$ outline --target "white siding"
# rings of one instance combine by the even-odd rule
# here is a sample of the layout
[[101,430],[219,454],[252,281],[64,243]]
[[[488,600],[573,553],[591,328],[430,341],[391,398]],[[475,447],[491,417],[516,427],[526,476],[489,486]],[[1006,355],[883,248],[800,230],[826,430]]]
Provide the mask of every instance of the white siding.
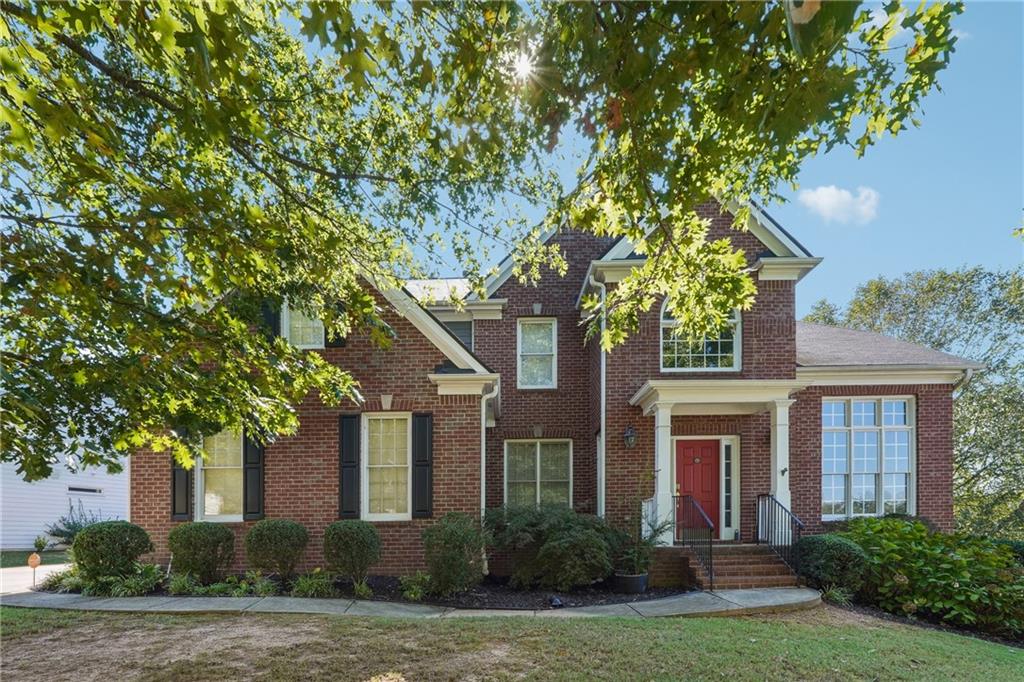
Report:
[[[84,509],[95,513],[106,519],[126,519],[128,515],[129,482],[127,464],[123,473],[112,475],[101,468],[91,468],[83,472],[72,472],[62,467],[55,468],[52,476],[44,480],[28,483],[18,475],[14,463],[1,463],[0,468],[0,549],[29,549],[37,535],[45,534],[45,529],[68,511],[70,501],[77,509],[80,500]],[[100,494],[72,491],[68,488],[100,489]]]

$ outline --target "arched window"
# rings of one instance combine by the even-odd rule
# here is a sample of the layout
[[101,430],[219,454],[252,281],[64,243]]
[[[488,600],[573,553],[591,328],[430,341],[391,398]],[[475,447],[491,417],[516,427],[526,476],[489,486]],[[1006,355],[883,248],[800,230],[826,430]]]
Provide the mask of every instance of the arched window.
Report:
[[671,314],[666,300],[662,305],[660,329],[661,355],[661,370],[667,372],[702,372],[739,371],[741,367],[741,314],[736,310],[730,327],[715,338],[706,337],[692,342],[684,336],[676,336],[674,332],[679,323]]

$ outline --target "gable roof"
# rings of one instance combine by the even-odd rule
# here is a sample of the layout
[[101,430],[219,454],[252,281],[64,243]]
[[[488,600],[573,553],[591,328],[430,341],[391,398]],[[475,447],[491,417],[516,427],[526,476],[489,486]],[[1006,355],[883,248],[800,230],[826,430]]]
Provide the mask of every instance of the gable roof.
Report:
[[[747,227],[751,234],[771,250],[773,256],[787,258],[814,258],[812,254],[760,206],[755,202],[749,202],[750,218],[747,223]],[[635,253],[635,245],[625,237],[621,237],[618,241],[614,243],[600,260],[606,261],[643,258]],[[734,214],[738,205],[730,204],[725,208]]]
[[434,279],[415,279],[406,281],[405,288],[412,297],[422,303],[443,303],[453,298],[460,299],[464,298],[470,291],[470,284],[467,278],[436,278]]
[[410,321],[457,369],[480,374],[492,374],[491,370],[471,351],[464,346],[458,338],[429,311],[415,299],[413,295],[405,288],[384,288],[375,286],[401,316]]
[[890,367],[932,369],[982,369],[984,365],[961,357],[873,332],[804,322],[796,322],[796,347],[797,365],[801,367]]

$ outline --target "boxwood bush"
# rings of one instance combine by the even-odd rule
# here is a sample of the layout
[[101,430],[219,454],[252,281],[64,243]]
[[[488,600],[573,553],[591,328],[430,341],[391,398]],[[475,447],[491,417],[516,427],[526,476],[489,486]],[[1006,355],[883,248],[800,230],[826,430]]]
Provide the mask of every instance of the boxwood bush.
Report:
[[480,583],[483,577],[484,535],[478,523],[465,513],[450,512],[425,530],[422,534],[431,592],[444,596],[464,591]]
[[247,534],[245,540],[246,554],[249,565],[255,569],[275,573],[286,579],[290,579],[294,574],[296,566],[300,561],[309,539],[308,532],[304,526],[294,521],[282,519],[265,519],[254,524]]
[[80,530],[75,537],[72,548],[75,565],[83,578],[88,581],[106,577],[119,577],[131,575],[135,570],[137,559],[143,554],[153,551],[153,546],[148,535],[144,529],[126,521],[115,520],[95,523]]
[[234,532],[228,527],[222,524],[209,522],[189,522],[178,525],[171,530],[168,537],[169,548],[172,556],[172,570],[177,573],[190,574],[203,585],[208,585],[219,581],[234,558]]
[[324,556],[327,566],[330,570],[350,579],[357,588],[362,585],[365,590],[365,581],[370,567],[377,563],[380,557],[380,542],[379,535],[375,527],[367,522],[359,520],[345,520],[332,523],[326,527],[324,535]]
[[920,521],[897,518],[862,518],[851,521],[843,535],[854,541],[866,552],[868,559],[864,583],[858,598],[891,612],[920,616],[1010,637],[1024,635],[1024,569],[1015,560],[1009,547],[998,545],[987,539],[932,532]]
[[511,585],[525,589],[537,586],[546,589],[569,590],[603,580],[611,574],[613,549],[618,543],[618,533],[599,518],[577,513],[571,509],[559,506],[495,508],[487,513],[485,525],[493,540],[493,546],[500,550],[509,552],[512,558]]
[[856,543],[849,539],[836,534],[806,536],[795,545],[795,556],[799,574],[813,586],[820,589],[843,588],[851,593],[855,593],[861,589],[867,562],[867,556],[862,548]]

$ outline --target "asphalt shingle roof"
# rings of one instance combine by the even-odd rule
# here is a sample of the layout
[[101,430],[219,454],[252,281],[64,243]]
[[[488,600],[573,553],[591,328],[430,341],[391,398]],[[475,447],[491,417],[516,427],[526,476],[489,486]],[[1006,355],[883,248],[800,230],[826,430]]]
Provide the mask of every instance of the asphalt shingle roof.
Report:
[[920,345],[906,342],[873,332],[843,328],[804,322],[796,322],[796,343],[797,365],[802,366],[918,366],[980,369],[984,366],[976,362]]

